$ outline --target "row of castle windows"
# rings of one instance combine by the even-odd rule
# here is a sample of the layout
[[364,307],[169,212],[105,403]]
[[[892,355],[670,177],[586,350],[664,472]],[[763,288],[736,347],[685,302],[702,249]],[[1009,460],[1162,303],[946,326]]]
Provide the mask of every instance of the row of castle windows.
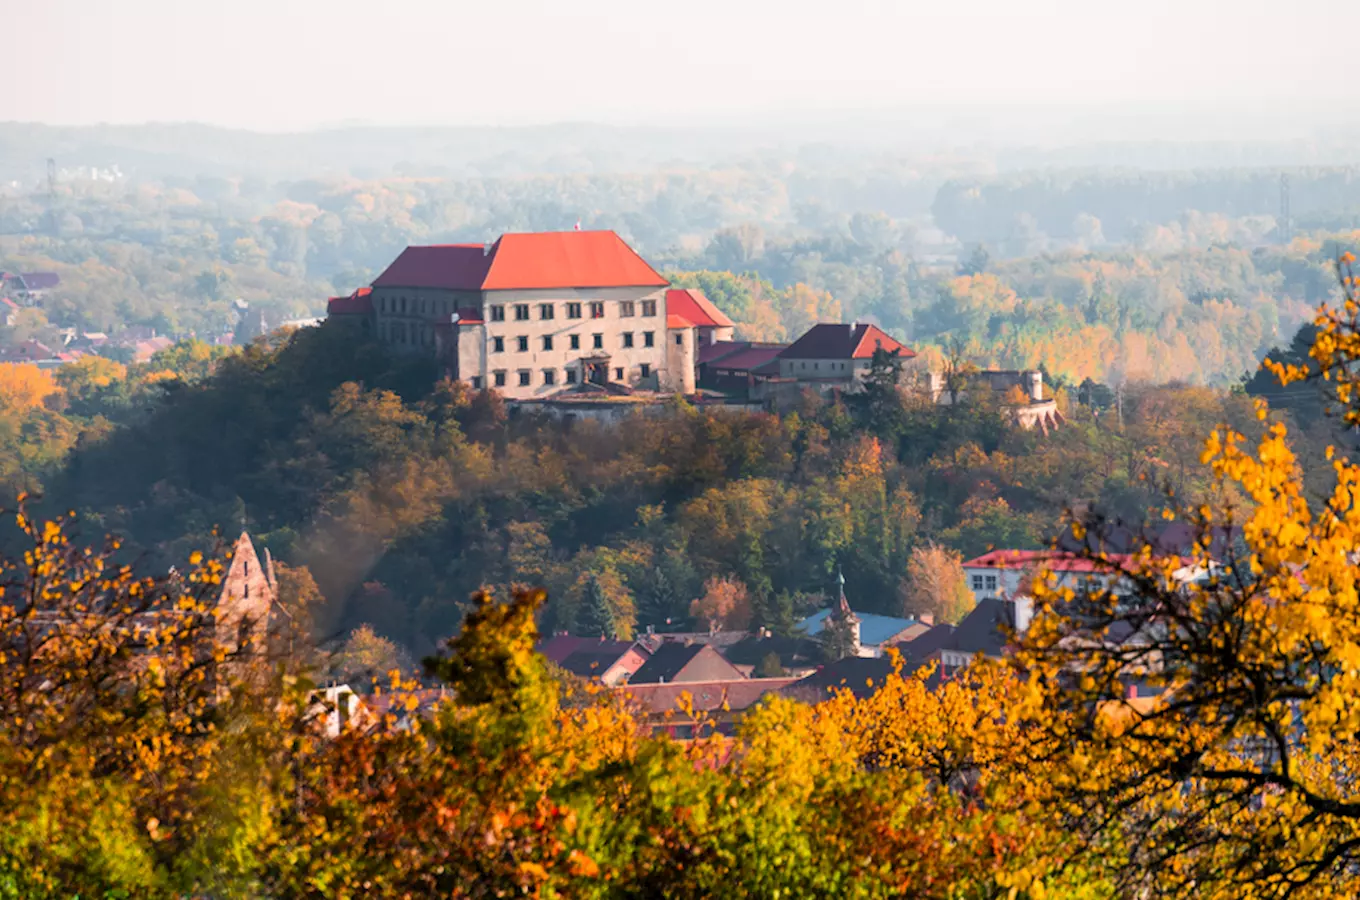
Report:
[[[533,370],[523,369],[516,372],[518,387],[532,387]],[[552,386],[557,384],[557,369],[542,369],[541,374],[541,385]],[[497,370],[492,373],[492,387],[505,387],[509,373],[505,370]],[[577,371],[571,368],[563,370],[563,384],[573,384],[577,383]],[[622,367],[614,367],[614,380],[620,382],[624,381],[626,370]],[[651,365],[644,363],[639,366],[639,376],[646,379],[651,373]],[[471,380],[473,389],[483,389],[483,377],[474,376]]]
[[[631,331],[620,334],[622,348],[627,349],[635,347],[635,335]],[[501,336],[492,336],[492,353],[505,353],[505,338]],[[529,338],[525,336],[518,336],[514,338],[517,352],[529,352]],[[540,338],[542,351],[554,351],[554,335],[545,335]],[[655,332],[642,332],[642,346],[648,348],[655,347]],[[601,332],[592,334],[592,349],[604,349],[604,336]],[[581,336],[577,334],[568,335],[570,350],[581,350]]]
[[[379,312],[394,314],[435,314],[445,317],[456,310],[455,302],[448,300],[429,300],[425,298],[399,296],[378,298]],[[594,301],[587,304],[579,302],[566,302],[566,319],[582,319],[587,306],[591,318],[605,318],[605,302]],[[634,317],[637,313],[638,302],[631,300],[618,301],[620,317]],[[513,313],[515,321],[528,321],[531,317],[531,304],[513,304]],[[556,303],[538,303],[539,320],[553,320],[556,314]],[[641,316],[654,318],[657,314],[657,304],[655,300],[641,300]],[[506,321],[506,305],[494,305],[489,307],[491,321]]]

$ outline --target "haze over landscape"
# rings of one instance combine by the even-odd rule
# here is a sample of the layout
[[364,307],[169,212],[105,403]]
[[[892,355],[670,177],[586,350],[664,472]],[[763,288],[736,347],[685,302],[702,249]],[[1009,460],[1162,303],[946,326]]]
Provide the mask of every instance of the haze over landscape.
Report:
[[914,897],[930,900],[1332,900],[1360,895],[1360,318],[1360,113],[1350,36],[1360,32],[1360,2],[1018,0],[640,3],[77,0],[6,2],[0,109],[0,898]]

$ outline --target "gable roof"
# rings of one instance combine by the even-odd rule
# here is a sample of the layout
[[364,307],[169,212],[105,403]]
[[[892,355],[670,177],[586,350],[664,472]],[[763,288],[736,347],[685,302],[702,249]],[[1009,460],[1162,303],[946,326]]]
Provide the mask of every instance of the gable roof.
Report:
[[[920,624],[916,619],[902,618],[854,611],[860,623],[860,643],[866,646],[876,646],[884,644],[906,631]],[[799,622],[799,627],[810,636],[818,634],[823,630],[827,616],[831,613],[832,609],[822,609]]]
[[587,678],[597,678],[602,676],[622,659],[631,650],[638,649],[638,660],[645,660],[648,654],[645,649],[629,641],[605,640],[582,646],[565,657],[560,664],[562,668],[576,675]]
[[794,359],[870,359],[878,347],[890,352],[898,350],[902,359],[909,359],[917,354],[875,326],[867,324],[853,325],[830,323],[821,323],[815,325],[781,354],[781,358]]
[[998,549],[961,563],[964,568],[1027,569],[1046,568],[1054,572],[1107,573],[1117,569],[1129,570],[1134,565],[1134,558],[1127,554],[1106,554],[1107,566],[1077,553],[1049,550],[1022,550]]
[[700,291],[695,289],[672,289],[667,291],[665,297],[667,314],[681,316],[695,326],[702,327],[733,327],[734,323]]
[[743,678],[741,672],[716,650],[707,644],[685,644],[674,642],[664,642],[653,651],[651,657],[630,678],[630,684],[673,682],[681,678],[687,668],[702,656],[709,656],[722,668],[729,671],[733,680]]
[[1014,607],[1011,602],[994,598],[984,598],[961,620],[948,641],[941,645],[943,648],[995,657],[1002,656],[1008,640],[1002,630],[1014,628]]
[[409,246],[372,282],[373,287],[419,287],[456,290],[480,290],[490,264],[482,244],[449,244],[451,245]]

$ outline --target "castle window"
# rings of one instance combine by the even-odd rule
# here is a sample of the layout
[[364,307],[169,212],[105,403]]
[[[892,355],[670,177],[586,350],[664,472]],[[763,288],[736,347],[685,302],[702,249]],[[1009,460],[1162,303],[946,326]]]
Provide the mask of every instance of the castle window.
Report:
[[573,334],[569,336],[570,344],[570,349],[575,350],[580,350],[580,336],[577,334]]
[[524,387],[530,386],[531,382],[531,372],[528,370],[521,370],[518,372],[519,386]]
[[528,336],[519,336],[517,339],[517,347],[519,352],[528,352]]
[[651,369],[650,364],[644,363],[640,365],[640,374],[642,378],[648,378],[651,373]]
[[544,303],[539,305],[540,319],[545,320],[551,320],[554,318],[555,312],[553,304],[549,303]]
[[985,589],[989,592],[996,592],[998,584],[997,576],[993,575],[987,575],[985,578]]
[[678,347],[683,345],[683,335],[678,333],[675,337],[675,343]]
[[603,349],[603,335],[600,333],[596,333],[592,335],[592,344],[594,349]]
[[582,304],[578,302],[567,303],[567,310],[566,314],[568,319],[578,319],[582,318]]
[[622,346],[625,348],[632,348],[634,344],[634,336],[632,332],[627,332],[621,334],[622,342]]
[[546,335],[542,337],[542,349],[545,351],[549,351],[553,350],[553,335]]
[[576,384],[576,371],[570,368],[565,370],[564,377],[565,384]]
[[643,341],[644,347],[650,348],[654,346],[654,332],[643,332]]
[[636,313],[635,301],[627,300],[629,301],[620,301],[620,317],[633,317]]
[[642,315],[645,317],[654,317],[657,313],[657,306],[655,300],[642,300]]
[[543,372],[543,383],[550,386],[555,384],[555,378],[556,372],[552,369],[545,369]]
[[621,382],[624,380],[624,369],[621,367],[615,367],[615,380]]
[[506,383],[506,372],[503,370],[493,372],[494,384],[497,387],[504,387]]
[[515,304],[515,321],[527,321],[530,317],[529,304]]
[[983,585],[984,583],[983,576],[979,575],[973,575],[971,578],[971,586],[973,591],[979,591],[983,590]]
[[604,317],[604,302],[590,302],[590,311],[591,317],[596,319]]
[[505,320],[505,310],[504,306],[497,305],[491,307],[491,321],[500,322]]
[[495,336],[493,339],[493,352],[498,353],[504,352],[504,338],[500,336]]
[[471,379],[471,385],[474,390],[481,390],[483,386],[483,380],[481,376],[473,376]]

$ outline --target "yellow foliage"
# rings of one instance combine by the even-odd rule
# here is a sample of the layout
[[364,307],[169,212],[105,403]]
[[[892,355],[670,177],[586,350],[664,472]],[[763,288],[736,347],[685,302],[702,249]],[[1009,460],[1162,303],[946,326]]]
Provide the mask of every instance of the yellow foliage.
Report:
[[46,400],[60,390],[51,372],[30,363],[2,363],[0,367],[0,405],[14,412],[26,412],[43,406]]

